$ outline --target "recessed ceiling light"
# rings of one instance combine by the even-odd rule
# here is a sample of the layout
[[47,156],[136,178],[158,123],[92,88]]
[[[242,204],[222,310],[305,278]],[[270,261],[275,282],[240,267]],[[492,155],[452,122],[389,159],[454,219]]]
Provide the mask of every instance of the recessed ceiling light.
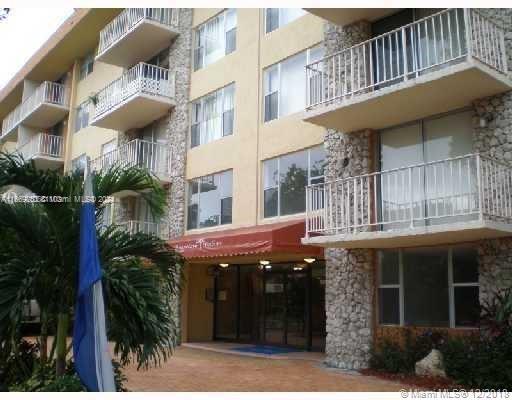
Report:
[[309,264],[310,264],[316,261],[316,259],[314,258],[304,258],[304,261]]
[[265,265],[265,269],[269,270],[273,267],[271,265]]
[[269,265],[270,263],[270,261],[266,260],[260,260],[260,264],[263,265]]
[[227,263],[220,263],[219,266],[223,268],[226,268],[230,265]]

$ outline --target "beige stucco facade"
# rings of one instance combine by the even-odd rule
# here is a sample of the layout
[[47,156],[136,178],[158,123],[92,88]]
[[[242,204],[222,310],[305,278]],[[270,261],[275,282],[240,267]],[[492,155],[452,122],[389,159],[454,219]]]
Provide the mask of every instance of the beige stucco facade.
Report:
[[[262,218],[262,208],[261,169],[263,160],[317,145],[323,143],[324,128],[302,122],[300,112],[264,123],[262,113],[262,102],[263,72],[265,68],[318,44],[323,40],[323,22],[320,18],[307,14],[268,34],[264,30],[264,9],[237,9],[237,46],[235,51],[212,64],[192,73],[191,79],[190,100],[192,101],[231,83],[235,83],[235,111],[233,135],[190,149],[187,155],[187,180],[233,168],[233,224],[213,228],[195,229],[189,233],[248,226],[291,219],[302,218],[302,215],[266,219]],[[194,12],[194,27],[223,11],[218,9],[201,9]]]

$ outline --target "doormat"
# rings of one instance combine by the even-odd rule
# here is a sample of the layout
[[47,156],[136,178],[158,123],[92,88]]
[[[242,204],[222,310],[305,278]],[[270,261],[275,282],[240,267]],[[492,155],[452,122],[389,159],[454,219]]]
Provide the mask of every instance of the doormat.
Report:
[[302,352],[302,350],[298,349],[282,347],[277,346],[259,345],[253,345],[255,346],[241,347],[231,348],[230,350],[241,352],[261,354],[270,355],[278,354],[282,354],[296,352]]

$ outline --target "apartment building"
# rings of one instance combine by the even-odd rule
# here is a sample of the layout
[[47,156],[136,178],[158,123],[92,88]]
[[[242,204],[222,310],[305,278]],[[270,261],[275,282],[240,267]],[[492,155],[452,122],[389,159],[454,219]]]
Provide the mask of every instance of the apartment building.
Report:
[[0,93],[1,148],[20,152],[41,167],[68,171],[82,166],[87,155],[96,170],[118,163],[143,167],[154,173],[168,191],[168,215],[156,222],[141,199],[129,193],[118,193],[105,223],[115,223],[133,231],[152,232],[169,241],[186,259],[184,290],[177,305],[183,342],[220,340],[283,345],[326,352],[328,365],[356,370],[367,365],[370,347],[377,338],[403,336],[404,326],[419,330],[434,328],[464,333],[477,329],[480,304],[501,286],[511,285],[512,183],[512,10],[426,9],[79,9]]

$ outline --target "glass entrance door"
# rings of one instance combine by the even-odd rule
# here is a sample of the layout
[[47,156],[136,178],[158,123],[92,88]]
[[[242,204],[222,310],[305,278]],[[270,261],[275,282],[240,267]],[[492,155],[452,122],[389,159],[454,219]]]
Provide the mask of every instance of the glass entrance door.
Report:
[[317,261],[312,265],[290,263],[274,264],[265,269],[258,265],[235,265],[217,269],[215,281],[214,334],[215,339],[297,347],[306,349],[323,350],[325,345],[325,267],[323,261]]

